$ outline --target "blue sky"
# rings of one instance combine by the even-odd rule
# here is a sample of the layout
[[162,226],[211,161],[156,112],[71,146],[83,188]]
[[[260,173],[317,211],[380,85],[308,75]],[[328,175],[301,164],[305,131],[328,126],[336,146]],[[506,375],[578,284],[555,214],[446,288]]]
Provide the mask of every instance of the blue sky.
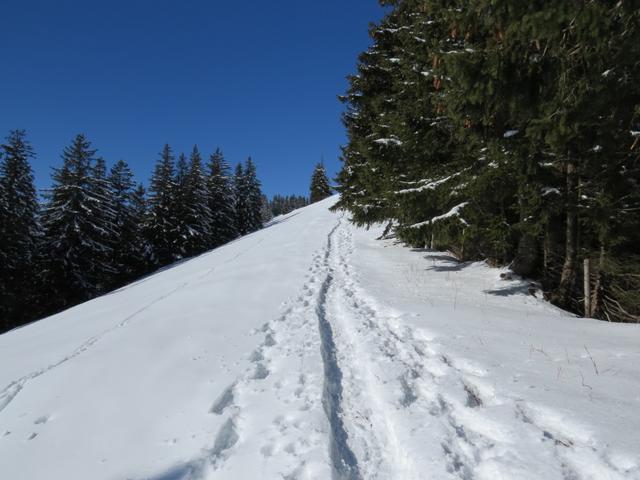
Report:
[[195,142],[207,154],[220,145],[232,165],[251,155],[256,162],[265,193],[306,194],[312,169],[322,155],[331,174],[339,169],[339,146],[347,141],[340,117],[343,108],[336,97],[347,88],[346,74],[354,73],[358,54],[369,46],[368,25],[383,15],[376,0],[356,0],[249,2],[141,0],[79,1],[19,1],[0,4],[0,136],[17,127],[26,129],[38,155],[33,164],[38,188],[47,187],[51,167],[59,165],[61,151],[77,133],[85,133],[109,164],[121,158],[130,163],[140,181],[146,183],[163,144],[169,142],[175,150],[189,152]]

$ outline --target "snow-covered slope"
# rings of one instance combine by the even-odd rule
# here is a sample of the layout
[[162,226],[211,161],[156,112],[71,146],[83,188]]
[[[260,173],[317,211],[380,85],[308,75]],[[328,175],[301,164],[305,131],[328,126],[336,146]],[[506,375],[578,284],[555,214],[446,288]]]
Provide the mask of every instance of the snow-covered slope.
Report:
[[374,241],[379,232],[355,229],[345,216],[327,211],[334,198],[281,217],[268,228],[98,299],[0,337],[0,478],[33,480],[328,479],[640,479],[640,328],[632,325],[614,325],[572,317],[529,295],[526,283],[499,280],[499,271],[478,263],[458,264],[444,254],[406,249],[389,241]]

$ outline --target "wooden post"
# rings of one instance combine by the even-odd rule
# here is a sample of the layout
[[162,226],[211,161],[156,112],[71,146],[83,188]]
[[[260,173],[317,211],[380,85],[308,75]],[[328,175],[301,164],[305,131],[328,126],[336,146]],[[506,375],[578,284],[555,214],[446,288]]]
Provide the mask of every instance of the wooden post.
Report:
[[590,275],[590,261],[588,258],[584,260],[584,303],[585,317],[591,317],[591,298]]

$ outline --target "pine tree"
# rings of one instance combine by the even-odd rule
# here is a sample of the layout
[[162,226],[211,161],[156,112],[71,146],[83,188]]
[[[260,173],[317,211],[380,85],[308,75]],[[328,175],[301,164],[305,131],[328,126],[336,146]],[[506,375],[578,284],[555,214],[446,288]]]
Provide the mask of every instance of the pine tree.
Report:
[[180,258],[183,244],[181,237],[181,221],[178,215],[176,205],[178,189],[174,176],[174,158],[170,146],[165,145],[158,161],[151,179],[150,193],[148,201],[149,207],[145,229],[147,239],[151,247],[153,263],[157,266],[164,266],[171,263]]
[[149,272],[153,263],[153,250],[146,237],[145,225],[149,217],[148,212],[148,204],[146,196],[146,190],[142,184],[138,184],[131,196],[129,208],[132,230],[131,238],[135,239],[131,244],[131,251],[125,256],[130,259],[129,268],[132,278],[137,278]]
[[324,164],[320,161],[316,166],[312,175],[310,190],[310,200],[312,204],[331,196],[331,188],[329,184],[329,180],[325,171]]
[[143,235],[143,225],[146,214],[144,195],[144,189],[141,185],[136,189],[133,172],[125,161],[120,160],[112,168],[108,178],[111,191],[113,209],[115,216],[114,226],[115,230],[115,239],[112,256],[112,265],[116,271],[112,281],[114,287],[120,286],[134,279],[146,271],[147,251]]
[[234,205],[236,224],[236,229],[239,235],[242,236],[250,232],[250,206],[248,196],[248,190],[246,182],[246,176],[242,164],[237,164],[233,180],[234,196]]
[[576,282],[583,258],[593,258],[598,265],[591,314],[635,321],[640,318],[640,285],[633,285],[619,259],[637,263],[639,198],[640,96],[640,10],[630,2],[516,2],[512,0],[407,0],[402,2],[380,1],[389,8],[381,23],[370,28],[373,46],[359,57],[358,74],[350,77],[350,87],[343,99],[348,106],[344,118],[349,141],[342,154],[343,167],[338,176],[340,199],[335,208],[349,210],[358,225],[390,220],[399,238],[415,246],[430,245],[455,252],[459,258],[484,258],[510,266],[518,273],[540,279],[554,302],[577,311],[581,282]]
[[39,235],[38,214],[38,205],[32,170],[29,164],[29,159],[35,156],[24,130],[14,130],[9,134],[0,150],[0,332],[21,324],[30,319],[34,312],[33,304],[37,296],[35,283],[36,271],[36,252]]
[[287,214],[296,209],[307,206],[309,202],[307,198],[303,196],[290,195],[286,197],[278,194],[276,194],[269,203],[273,215],[276,216]]
[[238,237],[235,203],[234,187],[231,181],[229,168],[220,149],[218,149],[210,156],[209,167],[209,176],[207,180],[208,200],[209,211],[211,216],[209,247],[214,248],[224,244]]
[[191,256],[202,253],[208,249],[211,230],[212,219],[208,199],[207,181],[202,166],[202,160],[198,149],[195,145],[191,154],[187,171],[183,181],[182,203],[181,208],[183,212],[182,222],[186,227],[185,234],[187,235],[185,247],[186,255]]
[[99,283],[99,292],[109,291],[119,268],[114,261],[114,250],[121,241],[117,227],[117,219],[111,185],[107,176],[107,169],[105,160],[99,156],[91,167],[90,197],[97,199],[92,214],[93,222],[103,230],[103,244],[107,247],[96,261],[96,277]]
[[264,194],[261,197],[262,202],[261,213],[261,220],[263,225],[267,223],[273,219],[273,213],[271,209],[270,203],[268,199]]
[[177,161],[174,181],[175,187],[174,199],[172,207],[172,213],[176,220],[178,227],[177,243],[175,244],[174,251],[176,258],[184,258],[187,254],[188,245],[191,234],[188,223],[189,209],[187,198],[188,192],[188,188],[187,184],[188,180],[188,165],[187,158],[184,153],[179,153]]
[[261,229],[263,227],[262,216],[262,195],[260,183],[258,179],[255,165],[249,156],[245,164],[244,173],[244,181],[245,193],[247,204],[247,234]]
[[42,221],[44,229],[44,247],[46,256],[45,271],[46,283],[50,289],[48,293],[53,303],[52,307],[66,307],[93,297],[104,291],[105,273],[111,271],[110,266],[104,262],[111,253],[111,247],[108,243],[113,229],[103,208],[105,199],[102,195],[101,171],[96,178],[95,163],[95,150],[82,134],[76,136],[71,145],[65,148],[62,155],[63,166],[53,172],[53,188],[47,192],[48,202],[43,212]]

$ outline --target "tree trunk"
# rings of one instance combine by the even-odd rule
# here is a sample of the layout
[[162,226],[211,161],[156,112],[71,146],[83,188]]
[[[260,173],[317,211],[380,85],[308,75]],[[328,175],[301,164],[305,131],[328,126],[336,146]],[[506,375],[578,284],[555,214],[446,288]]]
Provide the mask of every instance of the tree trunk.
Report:
[[560,282],[557,292],[557,300],[561,305],[568,306],[570,302],[572,290],[575,282],[577,266],[577,256],[578,222],[577,208],[578,198],[578,177],[575,164],[570,159],[566,166],[566,216],[565,225],[566,229],[565,248],[565,255]]
[[606,251],[604,246],[601,246],[600,253],[598,268],[595,285],[592,296],[590,308],[591,316],[596,317],[600,309],[600,305],[602,301],[603,279],[604,267]]
[[512,266],[512,270],[517,274],[523,277],[531,277],[535,272],[538,266],[538,246],[536,237],[527,233],[523,233],[519,240],[518,245],[517,253]]

